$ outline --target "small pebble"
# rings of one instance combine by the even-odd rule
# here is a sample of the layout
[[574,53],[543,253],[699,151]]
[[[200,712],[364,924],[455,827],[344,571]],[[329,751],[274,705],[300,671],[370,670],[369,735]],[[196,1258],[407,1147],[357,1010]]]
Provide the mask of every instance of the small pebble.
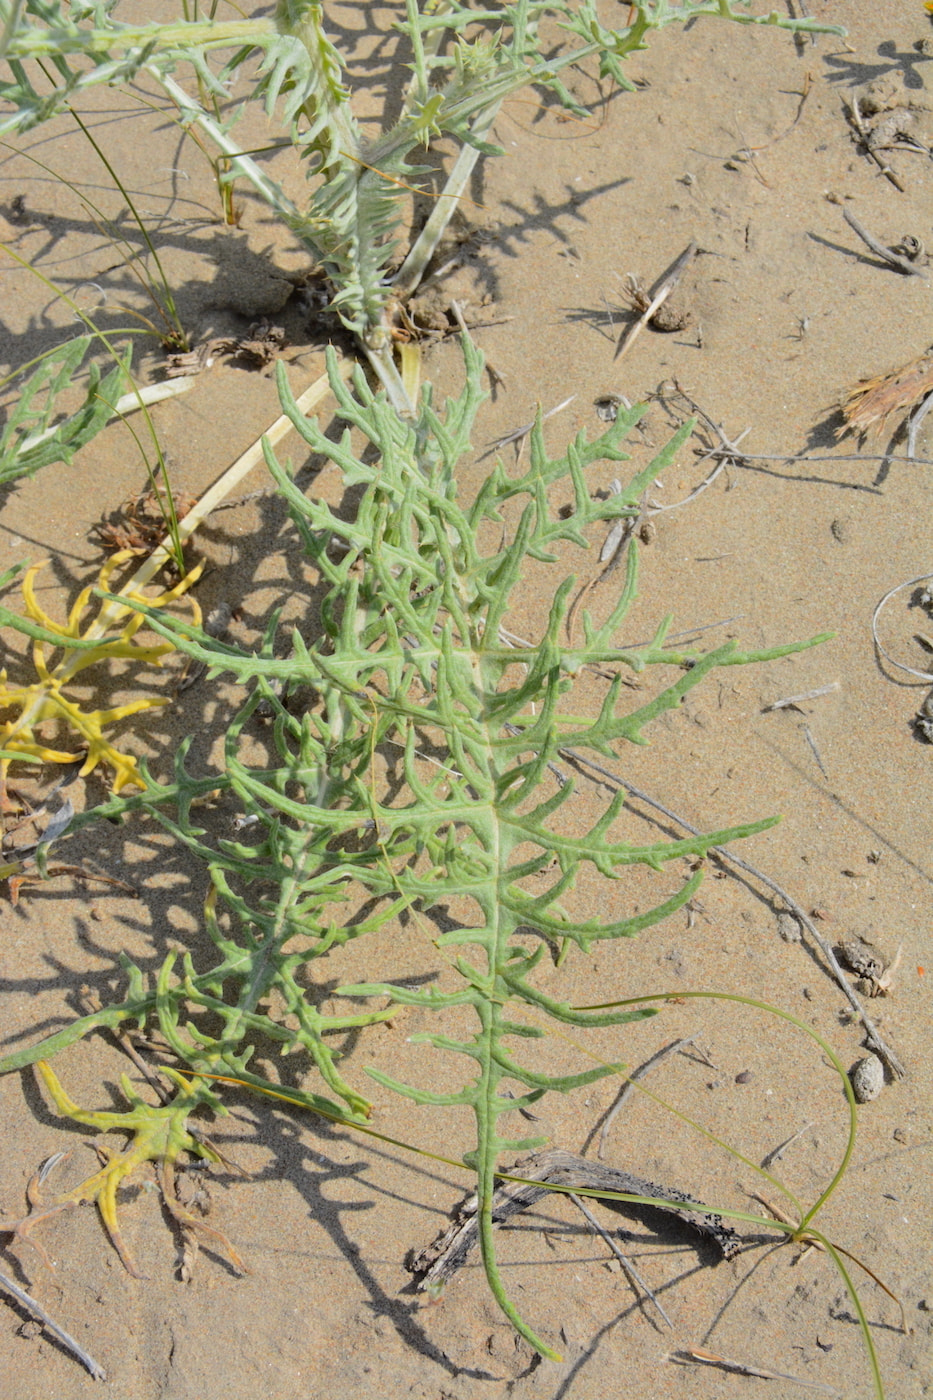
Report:
[[802,941],[802,929],[799,921],[786,911],[782,911],[778,915],[777,921],[779,934],[783,941],[790,943]]
[[884,1085],[884,1070],[881,1060],[873,1053],[861,1059],[853,1068],[850,1077],[856,1100],[860,1103],[872,1101],[879,1096]]

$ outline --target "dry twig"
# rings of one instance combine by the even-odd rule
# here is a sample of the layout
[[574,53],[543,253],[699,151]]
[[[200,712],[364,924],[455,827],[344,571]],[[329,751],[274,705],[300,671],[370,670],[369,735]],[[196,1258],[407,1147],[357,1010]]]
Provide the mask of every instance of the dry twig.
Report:
[[878,150],[874,149],[870,140],[871,133],[865,122],[860,109],[858,97],[853,95],[850,107],[850,112],[852,124],[860,137],[866,154],[875,162],[884,176],[901,192],[905,192],[905,187],[900,178],[890,165],[885,161]]
[[718,1367],[726,1371],[749,1377],[757,1377],[772,1380],[780,1379],[804,1387],[814,1389],[836,1396],[840,1393],[832,1387],[819,1382],[793,1376],[787,1373],[779,1372],[730,1359],[702,1348],[693,1347],[676,1354],[670,1359],[680,1361],[691,1360]]
[[665,1046],[640,1066],[629,1074],[614,1104],[606,1115],[600,1133],[597,1157],[602,1160],[609,1130],[615,1118],[633,1091],[633,1085],[669,1056],[694,1043],[695,1037],[679,1039]]
[[[539,1201],[555,1187],[566,1191],[611,1192],[629,1196],[650,1198],[649,1203],[606,1201],[636,1211],[657,1209],[676,1216],[716,1243],[725,1259],[735,1259],[740,1246],[735,1230],[724,1224],[720,1216],[678,1190],[661,1186],[562,1149],[553,1148],[534,1154],[515,1163],[510,1169],[496,1173],[505,1182],[493,1193],[492,1218],[498,1224]],[[418,1276],[418,1289],[436,1293],[466,1261],[478,1237],[478,1197],[474,1194],[459,1207],[454,1222],[429,1246],[410,1259],[407,1268]]]
[[840,689],[839,683],[835,681],[807,692],[779,699],[763,707],[761,714],[787,708],[797,708],[803,703]]
[[[533,421],[509,433],[491,441],[489,445],[490,449],[497,449],[524,438],[531,432],[535,425]],[[541,415],[541,422],[546,421],[569,406],[577,396],[572,395],[558,405]]]
[[42,1322],[45,1327],[83,1364],[95,1380],[106,1381],[106,1375],[103,1369],[89,1353],[85,1351],[71,1335],[56,1323],[44,1308],[4,1272],[0,1271],[0,1287],[8,1293]]
[[842,212],[845,220],[853,230],[871,250],[890,266],[905,275],[918,276],[926,279],[926,270],[907,258],[903,257],[874,237],[855,217],[850,210],[844,208]]
[[615,1242],[578,1195],[570,1191],[569,1196],[593,1228],[603,1239],[626,1273],[637,1286],[641,1288],[655,1306],[666,1324],[673,1330],[674,1324],[652,1290],[642,1278],[629,1258],[621,1252]]
[[883,608],[897,593],[933,578],[930,573],[912,578],[895,586],[886,593],[877,604],[872,616],[872,637],[878,653],[890,664],[900,670],[924,682],[933,683],[933,673],[918,670],[896,660],[883,645],[878,634],[878,621]]

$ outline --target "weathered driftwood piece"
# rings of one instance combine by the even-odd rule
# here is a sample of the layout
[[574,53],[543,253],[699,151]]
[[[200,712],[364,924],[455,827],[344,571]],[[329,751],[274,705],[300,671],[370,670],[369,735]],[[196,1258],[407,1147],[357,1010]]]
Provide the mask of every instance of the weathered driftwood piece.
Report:
[[[493,1198],[493,1221],[498,1224],[535,1203],[548,1193],[548,1185],[555,1185],[580,1190],[604,1190],[639,1196],[659,1198],[657,1205],[647,1206],[636,1203],[607,1202],[637,1213],[662,1210],[682,1220],[716,1243],[725,1259],[735,1258],[739,1249],[739,1239],[734,1230],[724,1224],[723,1219],[680,1191],[650,1182],[626,1172],[561,1149],[550,1149],[521,1159],[508,1169],[509,1174],[526,1179],[523,1183],[508,1181],[498,1188]],[[477,1198],[474,1193],[459,1207],[454,1221],[433,1243],[409,1259],[408,1268],[418,1279],[419,1290],[435,1291],[444,1285],[465,1262],[478,1237]],[[670,1202],[681,1202],[696,1209],[681,1209]]]

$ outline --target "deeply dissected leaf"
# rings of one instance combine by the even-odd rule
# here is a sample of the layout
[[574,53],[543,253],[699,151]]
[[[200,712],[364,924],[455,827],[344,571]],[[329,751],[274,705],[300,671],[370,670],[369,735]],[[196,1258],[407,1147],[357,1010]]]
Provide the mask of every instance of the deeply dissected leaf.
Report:
[[87,335],[73,338],[42,357],[38,366],[24,383],[18,386],[17,397],[7,415],[0,438],[0,486],[32,475],[42,467],[57,462],[70,463],[75,453],[94,438],[113,414],[114,406],[128,380],[129,356],[102,379],[96,365],[91,362],[85,399],[79,408],[55,423],[59,397],[72,383],[96,337]]

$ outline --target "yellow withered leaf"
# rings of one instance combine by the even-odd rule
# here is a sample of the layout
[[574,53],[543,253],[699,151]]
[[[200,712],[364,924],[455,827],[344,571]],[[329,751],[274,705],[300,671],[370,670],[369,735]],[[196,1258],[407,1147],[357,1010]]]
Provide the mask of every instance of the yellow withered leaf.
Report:
[[[115,609],[112,604],[104,604],[119,630],[105,633],[94,646],[77,648],[69,643],[95,638],[96,621],[81,626],[94,589],[92,584],[81,591],[64,626],[45,613],[36,599],[35,582],[41,563],[27,569],[22,586],[26,615],[61,642],[33,637],[32,658],[37,680],[26,686],[10,686],[6,671],[0,671],[0,717],[0,748],[47,762],[71,763],[84,754],[80,775],[85,776],[102,763],[113,771],[115,792],[130,784],[144,785],[134,757],[118,750],[103,733],[105,729],[135,713],[169,703],[165,698],[147,697],[108,709],[86,710],[65,691],[76,675],[95,665],[114,660],[128,660],[159,666],[164,656],[175,649],[169,641],[144,647],[133,640],[145,617],[128,606]],[[152,607],[162,607],[182,596],[201,574],[200,564],[173,587],[152,598],[127,592],[128,602],[145,602]],[[75,752],[53,746],[38,734],[42,725],[53,724],[77,737],[80,746]],[[113,572],[132,555],[127,550],[109,559],[100,571],[98,587],[108,591]],[[197,601],[189,598],[196,625],[202,617]],[[11,759],[0,762],[0,773],[4,778]],[[50,660],[60,648],[62,656],[53,667]]]

